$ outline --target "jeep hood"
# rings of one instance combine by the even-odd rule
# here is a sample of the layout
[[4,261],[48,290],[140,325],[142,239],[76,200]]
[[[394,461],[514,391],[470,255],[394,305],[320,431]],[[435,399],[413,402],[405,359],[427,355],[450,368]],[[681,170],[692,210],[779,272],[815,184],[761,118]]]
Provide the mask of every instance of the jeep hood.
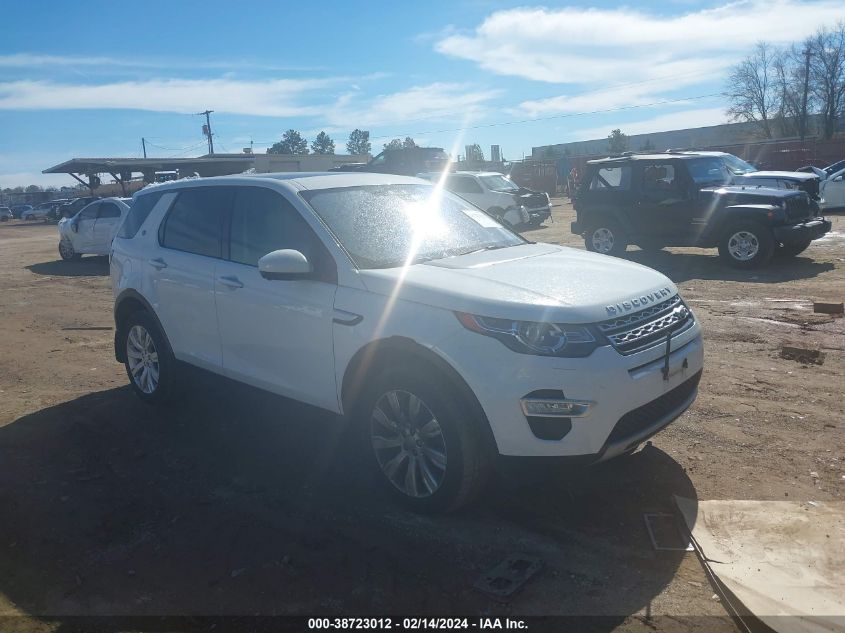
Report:
[[615,308],[618,314],[635,310],[673,295],[678,291],[669,279],[655,270],[617,258],[550,244],[527,244],[498,250],[481,252],[397,268],[359,271],[367,290],[384,295],[396,295],[398,299],[491,317],[525,320],[573,323],[591,323],[607,319]]

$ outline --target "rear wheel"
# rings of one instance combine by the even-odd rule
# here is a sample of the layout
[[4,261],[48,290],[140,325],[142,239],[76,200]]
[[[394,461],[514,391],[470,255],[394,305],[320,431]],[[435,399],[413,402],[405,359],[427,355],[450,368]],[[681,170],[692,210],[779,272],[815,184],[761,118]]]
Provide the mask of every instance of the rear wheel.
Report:
[[358,416],[361,420],[379,480],[394,498],[418,512],[441,512],[454,510],[469,502],[482,488],[490,469],[490,455],[483,441],[480,424],[487,423],[468,412],[470,408],[455,396],[450,384],[432,377],[430,373],[394,367],[379,375],[371,384],[358,408]]
[[589,251],[607,255],[620,256],[626,251],[628,240],[627,236],[621,226],[617,223],[611,220],[595,222],[588,228],[585,238],[585,246]]
[[775,254],[779,257],[794,257],[801,253],[809,247],[812,242],[811,238],[803,241],[780,245]]
[[724,233],[718,247],[720,255],[724,261],[737,268],[753,268],[763,265],[768,262],[774,252],[775,242],[770,230],[759,223],[749,221],[732,224]]
[[61,240],[59,246],[59,253],[63,260],[68,261],[77,261],[81,258],[81,254],[76,252],[75,251],[71,243],[67,240]]
[[141,399],[147,402],[157,404],[171,400],[175,393],[176,377],[176,362],[168,343],[156,322],[146,311],[138,311],[128,317],[121,328],[124,333],[125,368],[132,388]]

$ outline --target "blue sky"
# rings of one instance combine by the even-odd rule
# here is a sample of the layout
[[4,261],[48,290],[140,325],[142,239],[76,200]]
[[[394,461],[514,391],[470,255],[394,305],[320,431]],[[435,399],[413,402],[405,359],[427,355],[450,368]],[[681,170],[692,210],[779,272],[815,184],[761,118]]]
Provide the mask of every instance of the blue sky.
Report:
[[778,44],[791,43],[845,15],[840,0],[743,0],[736,2],[665,1],[655,5],[597,2],[593,5],[465,0],[410,2],[316,2],[148,1],[132,5],[81,0],[73,3],[17,0],[6,4],[0,48],[0,186],[72,184],[68,177],[42,175],[40,170],[73,157],[141,156],[141,137],[147,137],[150,156],[194,156],[205,152],[201,118],[191,113],[211,108],[216,151],[239,151],[252,140],[261,152],[288,128],[299,129],[309,140],[325,129],[343,153],[349,132],[356,127],[370,130],[375,154],[390,137],[411,135],[419,144],[443,146],[455,156],[469,143],[478,142],[487,154],[492,143],[500,144],[507,159],[519,158],[535,145],[603,137],[617,126],[629,134],[724,123],[722,88],[726,71],[762,39]]

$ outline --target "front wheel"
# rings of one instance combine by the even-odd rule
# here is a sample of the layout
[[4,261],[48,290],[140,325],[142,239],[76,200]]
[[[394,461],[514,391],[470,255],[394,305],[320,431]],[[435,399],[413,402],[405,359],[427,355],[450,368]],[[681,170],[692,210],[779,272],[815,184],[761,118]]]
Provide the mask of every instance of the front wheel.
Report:
[[124,332],[125,366],[132,388],[141,399],[147,402],[157,404],[171,400],[175,393],[176,377],[176,362],[166,338],[154,319],[146,311],[139,311],[130,315],[121,328]]
[[585,245],[588,251],[615,256],[620,256],[626,251],[628,240],[624,231],[618,223],[611,221],[601,221],[590,226],[587,231],[585,238]]
[[378,478],[393,497],[413,510],[421,512],[441,512],[454,510],[469,502],[482,488],[490,469],[490,454],[484,443],[480,424],[486,424],[455,396],[451,387],[427,373],[404,368],[394,368],[384,372],[372,382],[358,409]]
[[737,268],[753,268],[763,265],[769,261],[775,249],[775,243],[771,231],[767,228],[755,222],[742,222],[733,225],[726,230],[718,245],[719,253],[723,260]]
[[77,261],[81,258],[81,254],[76,252],[73,247],[71,243],[67,240],[61,240],[59,246],[59,253],[63,260],[68,261]]
[[801,241],[782,245],[777,249],[776,254],[779,257],[794,257],[798,255],[808,248],[812,242],[812,239],[807,239]]

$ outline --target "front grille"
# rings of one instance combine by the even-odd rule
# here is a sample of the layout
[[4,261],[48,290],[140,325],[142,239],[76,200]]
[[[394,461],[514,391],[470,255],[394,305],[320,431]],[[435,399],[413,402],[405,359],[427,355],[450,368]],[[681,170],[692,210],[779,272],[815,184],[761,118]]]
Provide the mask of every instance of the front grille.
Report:
[[691,311],[687,310],[680,314],[674,310],[680,306],[684,306],[680,296],[676,295],[670,299],[631,314],[605,321],[598,324],[599,329],[619,352],[625,355],[635,353],[664,340],[669,330],[673,329],[676,333],[680,333],[691,327],[694,322],[694,318]]
[[801,195],[786,199],[786,210],[787,218],[791,221],[808,219],[813,216],[813,204],[809,197],[805,195]]
[[700,371],[692,377],[677,387],[654,400],[629,412],[621,417],[609,435],[607,443],[616,443],[635,439],[651,426],[682,405],[695,391],[700,381],[702,372]]

